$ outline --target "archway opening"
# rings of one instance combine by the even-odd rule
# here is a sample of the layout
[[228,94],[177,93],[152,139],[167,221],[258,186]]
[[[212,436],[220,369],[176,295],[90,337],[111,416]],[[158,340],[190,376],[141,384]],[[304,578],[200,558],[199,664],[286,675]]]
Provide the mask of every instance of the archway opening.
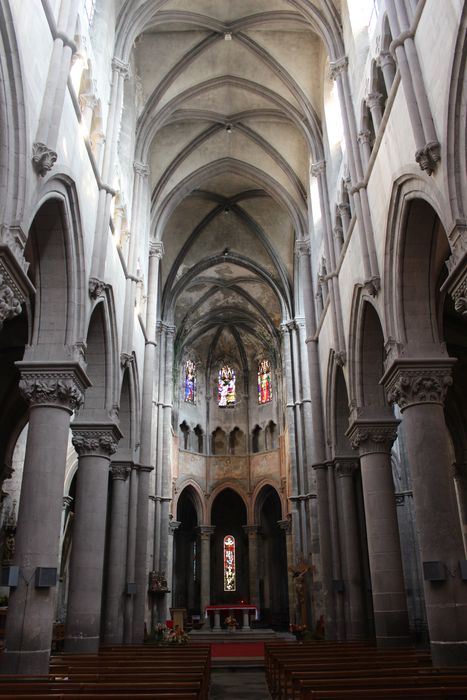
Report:
[[198,515],[196,505],[196,495],[192,487],[186,487],[180,496],[177,506],[177,520],[181,523],[175,533],[173,592],[173,606],[179,608],[186,608],[189,620],[195,614],[200,614],[200,573],[199,569],[200,559],[200,541],[198,529]]
[[[247,514],[245,504],[239,495],[232,489],[226,487],[216,498],[213,504],[211,522],[215,526],[215,530],[212,542],[211,559],[211,602],[216,604],[227,603],[236,604],[243,600],[249,600],[248,575],[249,577],[248,549],[245,532],[242,527],[247,524]],[[225,555],[225,538],[230,537],[234,540],[234,568],[235,574],[233,582],[226,583],[226,571],[228,566]]]

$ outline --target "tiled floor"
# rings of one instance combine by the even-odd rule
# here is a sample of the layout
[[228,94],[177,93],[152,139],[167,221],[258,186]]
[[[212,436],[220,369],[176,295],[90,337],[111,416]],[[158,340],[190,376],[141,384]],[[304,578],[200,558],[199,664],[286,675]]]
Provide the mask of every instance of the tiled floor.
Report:
[[209,696],[210,700],[272,700],[266,685],[264,669],[227,668],[217,669],[213,668],[211,674],[211,688]]

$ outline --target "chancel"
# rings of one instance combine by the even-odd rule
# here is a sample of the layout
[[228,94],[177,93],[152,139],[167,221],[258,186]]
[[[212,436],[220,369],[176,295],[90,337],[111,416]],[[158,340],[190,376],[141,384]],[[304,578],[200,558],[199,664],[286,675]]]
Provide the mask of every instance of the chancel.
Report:
[[457,0],[0,0],[0,515],[2,672],[17,675],[48,674],[52,649],[78,655],[152,642],[175,620],[177,641],[230,638],[275,639],[298,630],[318,642],[427,649],[435,666],[461,666],[467,659],[467,2]]

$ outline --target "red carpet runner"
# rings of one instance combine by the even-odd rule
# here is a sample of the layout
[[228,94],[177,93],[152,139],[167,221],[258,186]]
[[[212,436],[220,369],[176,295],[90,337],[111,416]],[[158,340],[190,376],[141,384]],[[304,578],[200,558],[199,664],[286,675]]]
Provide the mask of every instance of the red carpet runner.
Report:
[[264,658],[264,642],[235,642],[231,643],[227,642],[225,643],[211,643],[211,653],[213,658],[232,657],[252,658],[259,657]]

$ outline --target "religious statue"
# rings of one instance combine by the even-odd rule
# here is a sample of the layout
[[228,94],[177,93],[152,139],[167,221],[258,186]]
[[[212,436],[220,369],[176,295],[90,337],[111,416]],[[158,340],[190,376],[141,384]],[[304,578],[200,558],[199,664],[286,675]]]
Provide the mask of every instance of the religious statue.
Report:
[[299,609],[300,619],[302,624],[306,624],[307,618],[306,600],[305,577],[306,573],[312,570],[312,567],[306,564],[302,557],[297,564],[289,566],[289,570],[292,574],[293,581],[294,585],[296,602]]

